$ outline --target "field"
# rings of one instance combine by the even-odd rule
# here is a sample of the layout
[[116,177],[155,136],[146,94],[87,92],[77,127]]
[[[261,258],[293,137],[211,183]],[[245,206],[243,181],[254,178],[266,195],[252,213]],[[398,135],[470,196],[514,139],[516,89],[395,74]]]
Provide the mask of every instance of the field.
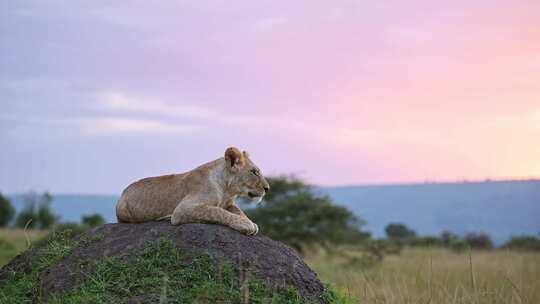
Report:
[[441,304],[460,303],[511,304],[540,303],[540,254],[528,252],[492,251],[479,251],[456,253],[440,248],[405,249],[400,255],[386,256],[380,265],[365,266],[355,262],[349,257],[360,253],[348,248],[347,258],[339,254],[328,255],[321,250],[308,255],[305,260],[319,275],[322,280],[338,287],[351,297],[361,303],[432,303]]
[[28,242],[32,243],[33,242],[42,238],[47,235],[48,231],[42,230],[29,230],[25,233],[22,229],[0,229],[0,266],[5,264],[13,257],[28,248]]
[[[531,252],[491,251],[478,251],[458,253],[438,248],[407,248],[398,255],[388,255],[380,263],[373,260],[369,263],[362,262],[362,252],[352,247],[342,247],[332,250],[331,254],[322,249],[312,250],[306,255],[305,260],[319,275],[324,282],[329,283],[342,290],[346,295],[360,303],[425,303],[444,304],[448,303],[495,304],[527,304],[540,303],[540,254]],[[21,230],[0,229],[0,240],[8,241],[11,245],[9,249],[0,242],[0,265],[4,265],[12,257],[27,248],[26,234]],[[28,231],[28,237],[34,241],[46,235],[47,231]]]

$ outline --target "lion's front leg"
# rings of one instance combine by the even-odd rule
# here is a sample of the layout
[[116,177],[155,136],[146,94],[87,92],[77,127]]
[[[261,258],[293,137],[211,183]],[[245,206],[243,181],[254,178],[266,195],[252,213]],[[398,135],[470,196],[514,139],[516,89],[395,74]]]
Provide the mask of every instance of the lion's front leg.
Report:
[[252,221],[247,216],[234,202],[231,202],[226,206],[225,210],[244,218],[251,222],[255,227],[256,231],[253,235],[255,235],[258,233],[259,229],[257,224]]
[[233,229],[248,235],[255,235],[258,229],[247,217],[243,217],[218,207],[205,205],[187,206],[181,204],[176,207],[171,218],[171,223],[174,225],[189,223],[208,223],[219,224],[231,227]]

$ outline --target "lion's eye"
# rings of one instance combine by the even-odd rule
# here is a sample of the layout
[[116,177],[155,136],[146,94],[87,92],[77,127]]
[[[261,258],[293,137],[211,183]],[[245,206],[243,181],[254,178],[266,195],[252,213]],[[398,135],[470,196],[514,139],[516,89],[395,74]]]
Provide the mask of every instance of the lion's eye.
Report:
[[252,168],[251,173],[257,176],[259,176],[259,173],[257,169],[253,169]]

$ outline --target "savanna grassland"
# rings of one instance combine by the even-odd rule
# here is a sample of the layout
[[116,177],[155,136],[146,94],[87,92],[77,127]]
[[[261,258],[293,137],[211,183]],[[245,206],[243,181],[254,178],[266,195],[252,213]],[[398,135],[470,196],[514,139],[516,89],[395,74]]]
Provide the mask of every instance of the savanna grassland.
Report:
[[[318,274],[323,281],[330,284],[358,303],[431,303],[444,304],[448,303],[495,304],[529,304],[540,303],[540,253],[504,250],[460,252],[439,248],[405,248],[400,254],[388,255],[381,261],[371,258],[367,259],[363,251],[353,246],[334,248],[330,251],[324,249],[310,250],[305,254],[305,260]],[[0,260],[0,265],[7,263],[13,256],[27,248],[27,238],[23,230],[0,230]],[[27,235],[33,242],[45,236],[47,232],[30,230]]]
[[48,230],[27,230],[26,232],[22,229],[7,229],[3,228],[5,229],[0,229],[0,267],[7,263],[12,258],[23,251],[27,249],[29,244],[41,239],[48,234]]
[[334,251],[331,255],[320,249],[307,254],[306,261],[318,274],[323,281],[330,283],[342,290],[345,294],[361,303],[425,303],[448,304],[452,303],[491,304],[529,304],[540,303],[540,253],[502,250],[465,252],[459,253],[440,248],[406,248],[398,255],[387,255],[381,263],[375,262],[371,265],[362,262],[362,252],[349,247]]

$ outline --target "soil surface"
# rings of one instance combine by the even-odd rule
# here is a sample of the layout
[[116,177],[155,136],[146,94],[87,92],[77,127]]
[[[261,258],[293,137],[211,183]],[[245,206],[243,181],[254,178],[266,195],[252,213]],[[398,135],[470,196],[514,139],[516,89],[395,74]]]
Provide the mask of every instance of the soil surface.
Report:
[[[69,292],[74,289],[85,277],[85,273],[92,271],[91,263],[106,257],[115,256],[128,262],[149,243],[163,237],[169,239],[180,250],[189,254],[198,254],[207,253],[218,263],[226,262],[232,265],[241,275],[247,273],[274,286],[288,286],[296,288],[302,296],[311,300],[317,300],[324,291],[324,287],[316,275],[303,261],[294,250],[282,243],[261,235],[253,236],[246,236],[224,226],[204,224],[186,224],[178,226],[174,226],[166,222],[151,222],[139,224],[107,224],[88,231],[79,237],[94,240],[85,245],[76,247],[71,254],[55,263],[40,274],[41,285],[45,299],[48,294]],[[31,251],[14,259],[0,271],[0,281],[8,270],[29,271],[28,266],[31,259],[35,258]]]

